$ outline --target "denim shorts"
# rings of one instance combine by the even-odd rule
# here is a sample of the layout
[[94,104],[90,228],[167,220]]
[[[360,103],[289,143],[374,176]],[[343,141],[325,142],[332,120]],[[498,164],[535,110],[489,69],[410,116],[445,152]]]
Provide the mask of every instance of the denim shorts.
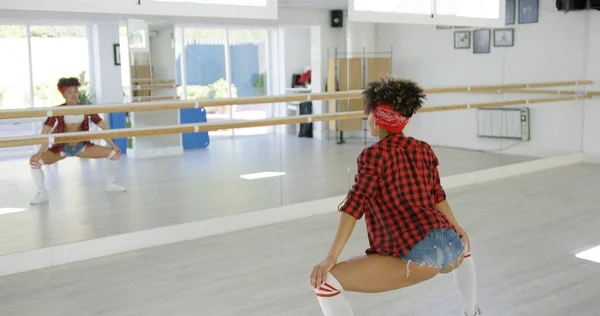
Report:
[[74,156],[81,152],[85,150],[86,144],[86,142],[81,142],[73,146],[65,145],[63,145],[61,153],[61,156],[65,156],[70,157]]
[[413,247],[410,252],[402,257],[408,261],[417,264],[440,268],[440,271],[447,267],[462,256],[466,249],[456,231],[452,229],[445,228],[443,229],[434,229],[422,240]]

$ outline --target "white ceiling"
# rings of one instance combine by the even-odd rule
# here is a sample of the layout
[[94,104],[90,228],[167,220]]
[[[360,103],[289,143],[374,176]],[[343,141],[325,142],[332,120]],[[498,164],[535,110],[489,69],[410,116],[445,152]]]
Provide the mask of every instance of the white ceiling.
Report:
[[335,9],[347,9],[348,5],[348,0],[278,0],[279,7],[305,8],[320,9],[326,9],[330,10]]

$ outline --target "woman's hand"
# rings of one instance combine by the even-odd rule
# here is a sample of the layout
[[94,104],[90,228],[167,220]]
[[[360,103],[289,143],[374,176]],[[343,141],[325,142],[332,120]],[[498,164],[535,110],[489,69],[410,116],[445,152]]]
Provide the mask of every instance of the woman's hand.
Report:
[[314,267],[311,275],[310,282],[313,288],[316,289],[323,284],[326,280],[328,272],[335,266],[337,260],[330,256],[328,256]]
[[469,238],[467,234],[461,227],[457,227],[457,232],[463,243],[466,245],[467,249],[466,251],[470,251],[471,247]]
[[43,153],[44,152],[39,152],[37,153],[31,157],[30,162],[30,164],[35,163],[37,164],[39,160],[41,160]]

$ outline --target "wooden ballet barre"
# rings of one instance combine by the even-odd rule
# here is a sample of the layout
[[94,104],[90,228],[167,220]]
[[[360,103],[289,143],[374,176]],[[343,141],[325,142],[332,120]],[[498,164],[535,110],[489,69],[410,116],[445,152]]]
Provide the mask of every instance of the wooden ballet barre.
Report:
[[432,112],[452,110],[459,110],[492,107],[514,106],[521,105],[526,105],[540,103],[545,103],[567,101],[574,101],[578,100],[591,99],[592,97],[588,95],[583,95],[579,96],[574,96],[556,97],[550,98],[528,99],[524,99],[508,101],[505,101],[482,103],[461,104],[449,106],[436,106],[420,108],[422,109],[418,112]]
[[[58,106],[46,108],[36,108],[17,110],[0,110],[0,119],[8,119],[55,116],[86,114],[111,113],[145,111],[187,109],[191,108],[269,103],[277,103],[344,99],[357,99],[362,98],[362,90],[345,91],[322,93],[251,97],[246,97],[227,99],[211,99],[153,102],[147,102],[124,104],[101,105],[63,106]],[[583,85],[592,84],[592,81],[567,81],[561,82],[524,84],[517,84],[486,86],[473,86],[444,88],[424,89],[425,94],[466,92],[507,90],[550,87]]]
[[131,80],[131,84],[133,85],[144,84],[158,83],[165,84],[174,84],[177,82],[173,79],[164,79],[146,78],[135,78]]
[[364,111],[350,112],[300,116],[283,118],[274,118],[262,120],[250,121],[239,121],[212,123],[195,123],[166,126],[153,127],[129,129],[118,129],[99,131],[79,132],[69,133],[37,135],[32,137],[28,136],[24,136],[12,138],[0,138],[0,148],[21,146],[42,145],[86,141],[87,140],[99,140],[109,138],[119,138],[147,136],[198,132],[230,129],[235,128],[244,128],[268,126],[292,124],[305,123],[320,121],[358,119],[365,117]]
[[[21,146],[42,145],[58,143],[65,143],[112,138],[121,138],[197,132],[231,129],[305,123],[320,121],[359,119],[366,118],[364,111],[348,112],[310,115],[250,121],[239,121],[212,123],[197,123],[141,128],[130,128],[96,131],[24,136],[12,138],[6,137],[0,139],[0,148]],[[583,96],[571,96],[548,98],[519,100],[485,103],[464,104],[444,106],[423,107],[419,112],[431,112],[468,109],[490,107],[513,106],[517,105],[590,99],[590,95]]]
[[577,95],[575,94],[586,95],[582,92],[578,92],[574,90],[556,90],[534,89],[536,90],[530,89],[500,89],[495,91],[491,90],[487,90],[475,91],[477,93],[502,93],[525,94],[538,94],[561,95]]
[[335,92],[312,94],[303,94],[279,96],[255,97],[246,97],[231,99],[214,99],[171,101],[145,102],[124,104],[96,105],[58,106],[47,108],[40,108],[16,110],[0,110],[0,119],[25,118],[84,114],[112,113],[142,111],[171,110],[221,106],[269,103],[288,102],[298,102],[314,100],[345,99],[352,99],[361,98],[362,90]]
[[594,84],[592,80],[583,80],[581,81],[574,81],[552,82],[544,83],[522,84],[493,85],[487,86],[471,86],[455,88],[447,88],[433,89],[425,90],[425,94],[440,93],[463,92],[496,92],[499,90],[530,89],[537,88],[558,87],[565,86],[574,86]]

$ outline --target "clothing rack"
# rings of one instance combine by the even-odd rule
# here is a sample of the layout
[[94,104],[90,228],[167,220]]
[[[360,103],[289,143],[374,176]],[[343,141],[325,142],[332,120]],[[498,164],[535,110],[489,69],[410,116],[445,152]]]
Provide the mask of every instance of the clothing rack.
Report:
[[[327,92],[354,90],[361,90],[366,88],[369,82],[375,81],[388,74],[392,74],[392,69],[393,46],[390,51],[378,52],[380,51],[367,52],[364,46],[361,52],[339,52],[336,46],[332,53],[328,48],[328,69]],[[334,130],[337,144],[343,144],[346,142],[344,138],[344,132],[359,131],[363,130],[365,145],[367,141],[367,128],[365,120],[358,120],[335,121],[330,121],[327,133],[327,138],[330,139],[330,131]],[[333,113],[362,110],[362,100],[345,100],[331,100],[328,104],[328,112]]]

